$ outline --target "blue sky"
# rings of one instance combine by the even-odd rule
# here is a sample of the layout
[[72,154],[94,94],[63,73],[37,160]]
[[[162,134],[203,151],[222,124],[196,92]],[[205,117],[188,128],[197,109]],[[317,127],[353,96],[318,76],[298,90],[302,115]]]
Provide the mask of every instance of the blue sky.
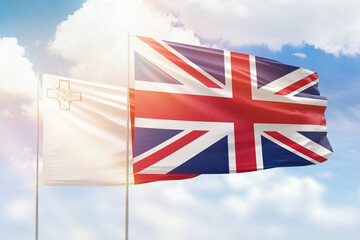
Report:
[[[0,2],[0,134],[0,178],[2,183],[0,198],[0,239],[30,239],[34,236],[35,200],[35,88],[37,71],[70,77],[116,84],[125,75],[126,53],[123,49],[128,31],[136,34],[192,44],[202,44],[269,58],[318,72],[320,80],[319,87],[321,94],[328,97],[328,108],[326,112],[328,127],[328,136],[335,153],[326,163],[315,166],[272,170],[227,176],[202,176],[191,180],[154,183],[130,187],[130,239],[339,239],[347,235],[346,239],[357,239],[360,233],[360,186],[358,172],[360,165],[359,135],[360,131],[360,56],[360,18],[357,11],[360,7],[358,1],[349,1],[346,5],[339,1],[284,1],[280,0],[234,1],[212,1],[188,0],[174,4],[167,0],[135,1],[96,0],[80,1],[1,1]],[[118,239],[124,236],[124,187],[42,187],[40,191],[40,239]]]

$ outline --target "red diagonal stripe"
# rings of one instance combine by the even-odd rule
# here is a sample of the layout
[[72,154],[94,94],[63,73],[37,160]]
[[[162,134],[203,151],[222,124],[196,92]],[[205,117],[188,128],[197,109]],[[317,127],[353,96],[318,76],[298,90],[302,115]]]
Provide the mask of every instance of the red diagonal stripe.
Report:
[[274,94],[283,95],[287,95],[306,85],[318,79],[318,77],[317,73],[314,73],[294,83],[279,91]]
[[265,133],[279,141],[284,144],[307,156],[321,163],[322,162],[326,161],[327,159],[308,149],[290,139],[275,131],[265,131]]
[[137,173],[161,160],[166,157],[175,152],[186,145],[208,132],[209,131],[204,131],[196,130],[198,131],[193,131],[189,133],[165,147],[156,152],[141,160],[133,164],[134,173]]
[[206,86],[210,88],[222,88],[209,79],[197,70],[192,67],[177,56],[173,53],[157,42],[154,39],[143,37],[138,36],[139,40],[140,39],[152,48],[161,54],[186,72],[195,78],[199,81]]
[[157,181],[158,181],[177,180],[193,178],[197,176],[199,176],[199,174],[134,174],[134,178],[135,184],[139,184]]

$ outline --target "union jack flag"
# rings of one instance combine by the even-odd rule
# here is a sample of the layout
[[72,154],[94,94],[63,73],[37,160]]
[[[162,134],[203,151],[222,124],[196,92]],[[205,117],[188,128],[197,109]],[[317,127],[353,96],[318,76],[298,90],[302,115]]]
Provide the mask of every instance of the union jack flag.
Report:
[[277,167],[298,166],[316,164],[326,161],[332,153],[332,149],[326,137],[327,131],[324,114],[327,103],[327,99],[319,94],[317,73],[271,60],[244,54],[141,37],[132,37],[130,55],[131,66],[130,77],[134,82],[131,95],[133,130],[133,170],[136,183],[141,183],[162,180],[190,178],[202,174],[239,173]]

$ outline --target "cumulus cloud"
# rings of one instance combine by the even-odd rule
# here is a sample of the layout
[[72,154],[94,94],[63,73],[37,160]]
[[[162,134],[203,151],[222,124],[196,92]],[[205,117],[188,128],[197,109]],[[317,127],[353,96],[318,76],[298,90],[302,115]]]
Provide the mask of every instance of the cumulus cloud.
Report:
[[[4,179],[5,179],[13,184],[9,186],[21,187],[22,190],[33,191],[35,186],[36,166],[36,155],[32,148],[28,146],[23,147],[22,144],[23,144],[19,139],[21,138],[20,134],[13,131],[11,131],[12,136],[6,139],[12,144],[7,144],[4,140],[1,148],[0,146],[0,157],[3,164],[2,169],[0,173]],[[41,164],[39,166],[40,177],[41,176],[42,168]],[[20,139],[25,142],[27,139]],[[41,162],[42,158],[38,159]],[[6,134],[8,133],[6,130]],[[30,137],[34,137],[34,135]]]
[[[255,216],[263,212],[272,212],[273,216],[277,215],[277,217],[284,216],[289,217],[293,216],[305,220],[306,222],[325,227],[343,227],[356,226],[359,222],[359,209],[343,206],[329,206],[324,202],[326,190],[325,186],[313,178],[309,177],[299,177],[287,175],[282,171],[264,172],[254,174],[250,177],[245,174],[234,177],[227,178],[230,185],[238,193],[229,195],[224,201],[225,206],[243,216]],[[344,219],[339,223],[338,219]]]
[[[25,103],[20,106],[21,110],[23,115],[26,116],[31,119],[35,121],[37,117],[37,103],[36,101],[32,101],[31,103],[25,104]],[[42,106],[42,104],[39,104],[40,105],[39,108],[43,107]],[[38,100],[41,102],[39,103],[42,103],[42,100]]]
[[17,199],[13,199],[4,205],[2,211],[6,218],[11,221],[18,222],[29,222],[34,219],[33,218],[33,202],[27,198],[21,198]]
[[35,160],[36,156],[30,147],[27,146],[20,150],[16,156],[14,156],[10,159],[11,161],[12,167],[23,174],[34,174],[35,170],[35,164],[36,164]]
[[[140,186],[135,186],[132,192],[132,220],[137,229],[143,229],[142,233],[134,233],[137,238],[145,237],[149,232],[158,239],[166,239],[170,237],[174,239],[231,239],[235,236],[247,239],[263,239],[264,235],[267,239],[304,239],[302,233],[305,229],[315,238],[324,237],[321,229],[331,229],[332,233],[344,232],[356,228],[360,222],[359,216],[360,210],[357,206],[331,205],[326,202],[328,191],[325,185],[314,178],[309,176],[298,177],[290,175],[280,169],[260,172],[222,176],[202,176],[196,179],[184,181],[151,184]],[[216,184],[210,184],[215,179]],[[193,233],[193,229],[200,230]]]
[[0,114],[3,120],[2,124],[5,125],[7,121],[14,121],[14,119],[23,116],[29,117],[35,120],[34,113],[36,113],[36,108],[37,82],[37,77],[33,69],[33,65],[26,56],[25,48],[19,45],[16,38],[2,37],[0,40],[0,69],[1,67],[0,76],[0,106],[1,110]]
[[195,44],[199,44],[199,40],[195,36],[194,32],[178,24],[178,20],[174,15],[158,11],[145,1],[141,0],[126,1],[112,0],[101,1],[97,0],[88,0],[83,6],[59,25],[56,32],[54,40],[50,42],[49,47],[50,51],[72,61],[74,64],[70,69],[70,75],[75,78],[108,82],[118,84],[125,84],[127,76],[127,34],[149,36],[161,39],[173,40]]
[[0,64],[1,68],[0,75],[0,91],[2,96],[7,95],[15,95],[19,98],[26,98],[31,99],[35,98],[36,94],[37,78],[32,68],[32,64],[25,56],[25,49],[18,44],[16,38],[2,37],[4,38],[0,38]]
[[[171,238],[175,240],[192,239],[245,239],[249,240],[262,239],[291,239],[298,240],[306,238],[313,239],[329,238],[335,233],[344,233],[356,230],[359,223],[359,207],[353,206],[337,205],[333,206],[325,203],[327,190],[324,184],[309,176],[301,177],[292,176],[283,171],[270,171],[224,176],[215,175],[211,176],[201,176],[195,179],[181,181],[161,182],[130,187],[130,239],[152,238],[162,240]],[[41,188],[41,232],[46,239],[62,239],[64,235],[69,239],[96,239],[100,237],[108,239],[117,239],[123,237],[124,217],[124,188],[115,188],[72,188],[68,189],[50,188]],[[12,213],[7,212],[6,216],[11,217],[12,221],[20,221],[24,218],[14,210],[22,201],[13,201],[10,205],[3,205],[7,208],[12,205]]]
[[298,53],[294,53],[293,55],[300,58],[304,59],[308,56],[307,55],[303,53],[297,52]]
[[175,13],[184,26],[195,30],[195,32],[204,38],[211,40],[219,40],[232,46],[255,44],[260,45],[265,45],[274,50],[279,50],[285,44],[290,44],[296,46],[306,43],[330,53],[336,54],[347,54],[352,55],[360,53],[360,16],[357,11],[360,7],[360,2],[355,0],[346,1],[346,4],[341,4],[335,0],[304,0],[306,1],[292,0],[288,1],[282,0],[270,0],[243,1],[227,0],[229,1],[216,0],[206,1],[206,5],[203,0],[190,0],[178,1],[175,5],[173,2],[165,0],[152,0],[152,2],[157,9],[161,9],[165,13]]
[[93,232],[89,229],[83,228],[78,228],[80,227],[76,228],[75,228],[70,231],[69,235],[70,235],[69,239],[72,240],[84,239],[89,240],[93,240],[98,239]]
[[7,108],[3,108],[0,113],[3,117],[12,117],[13,115],[9,109]]

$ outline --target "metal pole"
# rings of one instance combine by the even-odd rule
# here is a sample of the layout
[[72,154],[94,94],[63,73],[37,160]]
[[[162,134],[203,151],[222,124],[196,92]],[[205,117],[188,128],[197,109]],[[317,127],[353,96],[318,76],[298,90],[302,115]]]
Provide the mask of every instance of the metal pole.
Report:
[[38,205],[39,199],[38,195],[39,183],[39,159],[39,93],[40,85],[39,72],[37,72],[37,113],[36,132],[36,217],[35,222],[36,220],[35,227],[36,227],[35,232],[35,240],[38,240]]
[[126,174],[126,192],[125,213],[125,239],[128,240],[129,222],[129,152],[129,136],[130,138],[129,129],[129,124],[130,118],[129,120],[130,110],[130,106],[129,108],[130,103],[129,96],[130,92],[129,88],[130,76],[130,36],[128,32],[128,57],[127,55],[128,61],[127,83],[127,128],[126,132],[127,142],[127,153]]

